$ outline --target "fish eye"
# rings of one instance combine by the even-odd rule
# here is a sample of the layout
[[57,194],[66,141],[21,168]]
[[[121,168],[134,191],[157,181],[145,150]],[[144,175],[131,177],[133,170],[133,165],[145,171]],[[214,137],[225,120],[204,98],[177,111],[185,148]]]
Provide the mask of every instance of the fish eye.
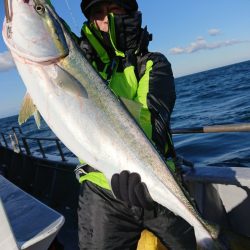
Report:
[[45,11],[45,9],[43,5],[39,4],[37,4],[36,6],[35,4],[35,9],[38,13],[39,14],[43,14]]

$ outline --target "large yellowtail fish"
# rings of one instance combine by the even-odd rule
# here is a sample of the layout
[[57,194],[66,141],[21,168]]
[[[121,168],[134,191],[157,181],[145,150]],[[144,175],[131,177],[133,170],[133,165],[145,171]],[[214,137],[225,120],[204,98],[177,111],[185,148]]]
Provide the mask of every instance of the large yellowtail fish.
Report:
[[6,17],[3,26],[3,38],[13,57],[19,72],[27,89],[27,93],[19,119],[21,123],[33,114],[39,119],[38,110],[48,125],[63,143],[78,157],[82,159],[88,164],[103,172],[110,181],[113,174],[126,170],[139,173],[143,182],[145,182],[153,199],[184,219],[194,227],[198,247],[202,249],[222,249],[217,241],[218,231],[206,223],[199,215],[192,205],[166,164],[153,145],[148,139],[122,103],[113,93],[84,57],[65,26],[61,21],[51,4],[44,0],[5,0]]

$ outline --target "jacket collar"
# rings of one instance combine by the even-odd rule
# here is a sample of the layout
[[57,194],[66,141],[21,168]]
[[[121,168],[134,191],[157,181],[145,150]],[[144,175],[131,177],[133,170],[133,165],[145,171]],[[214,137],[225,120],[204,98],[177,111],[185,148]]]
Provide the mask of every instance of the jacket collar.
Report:
[[141,12],[138,11],[131,14],[119,15],[115,15],[112,13],[109,14],[109,38],[111,45],[112,55],[109,51],[105,46],[103,41],[104,39],[102,33],[96,26],[94,23],[85,22],[82,28],[82,32],[87,38],[92,46],[100,57],[100,58],[104,64],[110,62],[110,56],[113,57],[114,56],[124,58],[128,52],[136,55],[147,50],[149,42],[152,40],[152,35],[148,33],[147,28],[142,29],[141,26],[142,20],[141,16]]

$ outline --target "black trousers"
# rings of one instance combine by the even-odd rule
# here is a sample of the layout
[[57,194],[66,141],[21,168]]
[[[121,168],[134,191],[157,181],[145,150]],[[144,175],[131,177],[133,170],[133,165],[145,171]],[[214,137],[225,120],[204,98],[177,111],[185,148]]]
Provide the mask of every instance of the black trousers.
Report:
[[124,203],[114,198],[112,192],[101,188],[90,182],[86,181],[81,184],[79,199],[78,217],[79,237],[79,246],[81,250],[132,250],[136,249],[141,233],[145,229],[147,229],[156,235],[161,240],[164,245],[170,249],[179,250],[192,250],[196,249],[196,243],[193,228],[184,220],[180,217],[176,216],[167,209],[158,204],[156,204],[154,211],[144,211],[143,209],[136,207],[132,207],[128,208]]

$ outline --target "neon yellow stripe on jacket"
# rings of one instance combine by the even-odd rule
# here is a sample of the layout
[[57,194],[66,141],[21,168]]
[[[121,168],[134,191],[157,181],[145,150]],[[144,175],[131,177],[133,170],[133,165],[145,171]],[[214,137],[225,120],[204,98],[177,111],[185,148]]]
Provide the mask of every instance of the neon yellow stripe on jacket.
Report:
[[104,174],[100,172],[90,172],[85,175],[80,177],[79,182],[82,183],[85,181],[89,181],[93,183],[102,188],[109,190],[111,190],[111,188]]

